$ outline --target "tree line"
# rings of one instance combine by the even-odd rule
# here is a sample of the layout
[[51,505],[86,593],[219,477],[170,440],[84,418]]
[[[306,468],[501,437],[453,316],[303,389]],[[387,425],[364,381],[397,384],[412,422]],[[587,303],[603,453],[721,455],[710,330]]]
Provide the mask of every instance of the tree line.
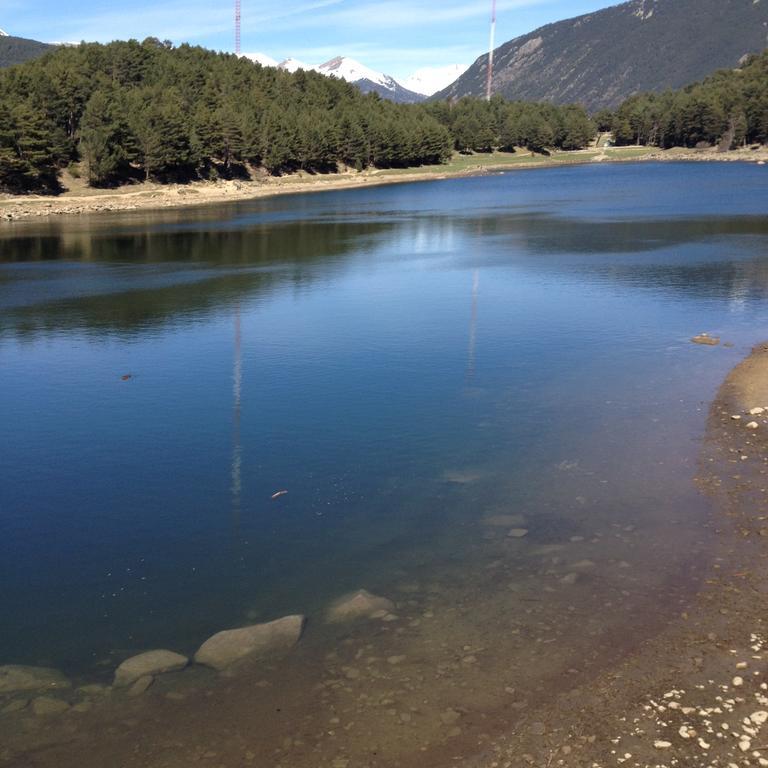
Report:
[[768,50],[761,54],[749,57],[739,69],[718,71],[709,78],[678,91],[670,91],[659,94],[644,93],[629,97],[615,112],[603,111],[595,116],[599,129],[612,131],[616,143],[621,145],[634,144],[650,145],[666,148],[676,147],[718,146],[724,151],[751,144],[768,144]]
[[444,162],[456,151],[486,151],[526,146],[540,152],[549,147],[575,148],[589,142],[595,129],[583,109],[508,103],[497,97],[491,103],[467,98],[455,104],[400,105],[360,91],[345,81],[303,71],[292,73],[259,66],[246,59],[186,45],[177,46],[151,38],[141,43],[132,41],[58,48],[41,58],[0,72],[0,188],[13,192],[57,190],[60,171],[66,167],[81,168],[91,186],[111,186],[134,180],[182,181],[246,176],[250,168],[262,168],[271,175],[295,171],[332,172],[344,166],[357,169],[417,166]]
[[152,39],[61,47],[36,60],[0,71],[0,189],[13,192],[58,191],[60,171],[67,167],[84,174],[91,186],[110,186],[143,179],[166,181],[247,177],[257,168],[274,175],[293,171],[334,172],[342,168],[403,167],[444,163],[455,152],[513,151],[520,146],[538,152],[581,149],[593,141],[597,129],[613,131],[617,144],[642,143],[664,147],[719,143],[727,149],[748,142],[768,142],[768,53],[750,58],[740,70],[719,72],[705,81],[676,92],[634,95],[613,112],[603,111],[591,118],[582,107],[507,101],[498,95],[487,101],[473,98],[412,105],[395,104],[374,94],[363,95],[354,85],[312,72],[290,73],[231,55]]

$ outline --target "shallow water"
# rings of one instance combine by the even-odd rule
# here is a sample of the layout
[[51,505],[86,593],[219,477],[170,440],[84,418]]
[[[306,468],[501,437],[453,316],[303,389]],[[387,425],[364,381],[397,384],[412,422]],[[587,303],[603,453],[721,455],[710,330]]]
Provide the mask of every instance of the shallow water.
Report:
[[[297,697],[284,703],[320,733],[320,709],[353,712],[364,730],[348,732],[327,751],[322,738],[305,738],[286,765],[318,765],[318,754],[368,755],[379,738],[381,759],[400,759],[460,737],[437,716],[448,704],[465,709],[463,735],[501,728],[526,703],[550,695],[631,648],[685,603],[712,555],[708,503],[692,483],[707,407],[726,371],[763,335],[768,313],[768,177],[764,168],[738,164],[644,164],[571,168],[281,198],[175,212],[128,214],[5,226],[0,232],[0,379],[2,474],[0,489],[0,663],[51,664],[85,680],[107,677],[123,657],[154,646],[189,652],[219,629],[302,611],[311,619],[302,648],[273,674],[291,680]],[[328,601],[360,586],[398,601],[398,622],[339,633],[322,625]],[[518,541],[482,519],[492,514],[523,514],[530,534]],[[700,347],[688,341],[702,330],[722,337],[734,347]],[[289,750],[275,722],[264,755]],[[381,661],[402,650],[404,668]],[[321,690],[320,707],[300,694]]]

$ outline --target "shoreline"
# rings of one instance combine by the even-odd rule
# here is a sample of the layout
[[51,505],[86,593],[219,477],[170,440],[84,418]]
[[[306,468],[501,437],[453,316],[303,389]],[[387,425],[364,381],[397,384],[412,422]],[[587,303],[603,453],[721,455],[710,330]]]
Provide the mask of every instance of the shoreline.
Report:
[[164,185],[150,182],[107,191],[87,188],[84,183],[74,180],[73,188],[57,196],[0,194],[0,224],[62,216],[78,216],[88,214],[175,209],[270,198],[284,195],[355,189],[388,185],[471,177],[516,170],[529,170],[604,163],[677,162],[725,162],[768,163],[768,148],[720,153],[713,150],[658,150],[651,148],[631,148],[593,149],[556,153],[548,157],[516,154],[475,155],[457,158],[446,166],[426,166],[418,169],[378,170],[339,174],[314,175],[301,172],[287,177],[268,177],[260,181],[227,181]]
[[[640,768],[758,766],[768,759],[768,616],[764,609],[768,594],[768,489],[763,487],[768,457],[768,412],[752,416],[749,411],[768,398],[768,344],[760,344],[726,376],[711,404],[698,463],[697,484],[715,502],[702,527],[705,536],[718,539],[696,592],[679,603],[679,613],[665,616],[657,632],[615,659],[604,659],[594,677],[587,667],[553,699],[528,699],[510,711],[511,729],[475,743],[475,752],[463,752],[462,768],[516,768],[558,766],[569,768]],[[166,726],[191,721],[177,748],[210,721],[208,707],[225,708],[251,705],[254,686],[273,691],[287,708],[280,686],[289,691],[326,660],[323,636],[303,659],[292,659],[288,680],[278,666],[255,672],[238,688],[233,678],[218,684],[210,672],[200,668],[184,672],[186,679],[162,678],[153,683],[154,698],[150,702],[113,695],[113,704],[85,703],[96,719],[89,727],[78,709],[59,720],[47,719],[45,738],[38,719],[8,721],[18,724],[17,734],[0,753],[0,764],[17,768],[34,753],[42,766],[84,765],[73,746],[75,738],[86,739],[94,754],[129,754],[126,744],[131,734],[115,735],[114,718],[148,730],[150,719],[162,725],[141,734],[146,745],[142,763],[127,759],[126,767],[159,763]],[[342,649],[359,632],[369,643],[366,626],[343,632]],[[458,741],[445,745],[442,764],[447,764],[458,749]],[[19,747],[29,735],[42,741],[32,752]],[[176,761],[162,760],[168,768],[189,764],[181,753]],[[414,768],[417,757],[401,755],[403,768]],[[758,430],[747,429],[748,417],[760,422]],[[351,681],[343,676],[333,685],[348,686]],[[219,752],[221,765],[235,765]],[[202,758],[212,744],[198,749]],[[469,709],[458,714],[471,721]]]
[[[544,735],[521,729],[496,740],[484,754],[470,764],[474,768],[497,766],[566,766],[570,768],[605,768],[622,765],[635,768],[768,766],[768,588],[768,486],[768,342],[760,344],[727,375],[711,405],[698,465],[696,484],[714,502],[714,510],[702,533],[716,536],[719,544],[699,590],[658,635],[649,639],[617,665],[609,667],[588,687],[569,691],[529,717],[548,725]],[[752,430],[747,426],[752,420],[759,425]],[[764,413],[749,412],[764,407]]]

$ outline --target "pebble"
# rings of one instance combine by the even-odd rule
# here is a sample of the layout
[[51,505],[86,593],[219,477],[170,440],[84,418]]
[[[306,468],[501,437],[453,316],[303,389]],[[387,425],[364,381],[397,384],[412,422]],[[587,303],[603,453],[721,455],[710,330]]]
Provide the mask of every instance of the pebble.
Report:
[[531,726],[530,730],[533,735],[538,736],[543,736],[546,731],[546,727],[543,723],[539,722],[534,722]]
[[735,687],[739,687],[743,685],[744,681],[742,677],[738,676],[735,676],[732,681],[732,685]]
[[759,424],[757,422],[754,421],[750,422],[746,425],[746,428],[751,430],[755,430],[759,428]]
[[756,416],[761,415],[765,413],[766,409],[762,407],[754,407],[756,408],[752,408],[749,412],[749,415]]
[[528,529],[522,528],[513,528],[509,530],[507,535],[512,538],[522,538],[528,535],[529,532]]
[[441,721],[446,725],[454,725],[460,718],[462,714],[457,711],[452,709],[448,709],[441,713],[440,716]]
[[654,747],[658,749],[667,749],[672,746],[671,742],[662,740],[656,740],[654,743]]

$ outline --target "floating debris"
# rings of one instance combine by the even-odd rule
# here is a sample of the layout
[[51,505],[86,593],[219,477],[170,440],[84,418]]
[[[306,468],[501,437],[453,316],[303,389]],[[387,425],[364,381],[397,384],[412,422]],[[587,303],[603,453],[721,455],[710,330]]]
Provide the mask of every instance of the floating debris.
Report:
[[132,379],[133,377],[133,375],[129,373],[121,376],[121,381],[127,381]]
[[272,494],[271,499],[273,500],[287,494],[289,492],[286,490],[280,490]]

